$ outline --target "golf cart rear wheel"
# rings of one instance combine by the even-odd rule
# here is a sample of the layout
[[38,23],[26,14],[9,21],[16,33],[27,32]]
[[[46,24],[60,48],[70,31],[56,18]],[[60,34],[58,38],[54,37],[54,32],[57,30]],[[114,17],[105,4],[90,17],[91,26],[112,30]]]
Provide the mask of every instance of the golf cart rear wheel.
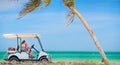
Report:
[[48,59],[45,57],[42,58],[38,61],[44,62],[48,62]]
[[19,59],[16,57],[12,57],[8,60],[11,62],[14,61],[19,62]]

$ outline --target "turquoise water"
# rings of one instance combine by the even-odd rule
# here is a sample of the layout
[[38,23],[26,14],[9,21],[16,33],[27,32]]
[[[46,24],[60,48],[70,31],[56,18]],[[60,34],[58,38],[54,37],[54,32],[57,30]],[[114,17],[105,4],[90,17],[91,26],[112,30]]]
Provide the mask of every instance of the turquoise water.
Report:
[[[55,61],[81,61],[79,62],[91,61],[100,62],[102,60],[100,54],[97,52],[85,52],[81,51],[83,52],[79,51],[48,51],[47,53],[51,55],[52,55],[52,60]],[[104,54],[106,54],[110,62],[118,62],[116,63],[120,62],[120,52],[107,52]],[[7,58],[7,56],[8,56],[6,52],[0,52],[0,60],[2,63],[3,59],[3,58]],[[37,54],[35,53],[34,53],[35,55]]]
[[[81,51],[77,52],[73,52],[75,51],[71,52],[72,51],[67,52],[63,51],[65,52],[60,51],[62,52],[58,51],[55,52],[51,51],[53,52],[49,52],[47,53],[52,54],[53,61],[92,61],[101,62],[101,60],[102,60],[100,55],[99,52],[79,52]],[[120,62],[120,52],[108,52],[104,53],[106,54],[108,59],[110,60],[108,61],[115,62]]]

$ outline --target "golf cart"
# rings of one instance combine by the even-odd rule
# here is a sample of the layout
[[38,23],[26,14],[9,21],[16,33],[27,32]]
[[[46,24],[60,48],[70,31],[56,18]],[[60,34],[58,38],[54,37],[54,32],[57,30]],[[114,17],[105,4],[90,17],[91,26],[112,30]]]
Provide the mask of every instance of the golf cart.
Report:
[[[45,62],[49,62],[48,55],[44,50],[40,41],[39,36],[38,34],[4,34],[3,36],[6,38],[11,38],[9,39],[16,38],[17,40],[17,48],[8,48],[8,58],[4,60],[13,61],[38,61]],[[30,48],[30,50],[33,49],[38,53],[37,56],[37,58],[31,58],[29,54],[27,52],[23,51],[21,51],[21,46],[20,45],[22,38],[36,38],[37,39],[41,49],[41,51],[39,51],[34,47],[34,43]]]

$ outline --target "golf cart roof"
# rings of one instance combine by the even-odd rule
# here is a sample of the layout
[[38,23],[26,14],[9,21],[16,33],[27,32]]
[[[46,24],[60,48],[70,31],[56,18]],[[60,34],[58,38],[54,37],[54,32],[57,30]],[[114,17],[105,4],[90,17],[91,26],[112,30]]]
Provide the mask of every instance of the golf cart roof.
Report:
[[3,36],[6,38],[38,38],[40,36],[37,34],[4,34]]

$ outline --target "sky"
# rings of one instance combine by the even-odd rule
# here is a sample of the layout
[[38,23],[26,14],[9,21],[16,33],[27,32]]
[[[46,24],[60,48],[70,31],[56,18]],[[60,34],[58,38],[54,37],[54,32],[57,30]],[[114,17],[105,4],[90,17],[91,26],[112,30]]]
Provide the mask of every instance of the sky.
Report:
[[[88,32],[83,25],[77,16],[75,16],[74,22],[70,25],[68,27],[64,26],[68,23],[68,19],[66,17],[66,15],[71,11],[63,5],[62,0],[52,0],[49,6],[41,10],[38,8],[32,12],[28,14],[22,18],[18,20],[17,21],[18,15],[18,14],[24,7],[25,3],[29,2],[27,1],[29,0],[17,0],[19,1],[11,0],[1,0],[0,3],[0,51],[6,51],[8,47],[16,47],[16,39],[7,39],[3,37],[3,34],[21,34],[26,33],[24,34],[31,33],[36,33],[40,35],[40,38],[43,46],[46,51],[98,51],[93,41]],[[76,9],[86,20],[92,29],[96,36],[100,44],[104,51],[111,51],[115,52],[116,51],[120,51],[120,27],[120,0],[75,0],[76,5]],[[29,45],[35,44],[35,47],[39,49],[39,45],[37,43],[30,41],[32,39],[26,39],[24,40],[28,41]]]

